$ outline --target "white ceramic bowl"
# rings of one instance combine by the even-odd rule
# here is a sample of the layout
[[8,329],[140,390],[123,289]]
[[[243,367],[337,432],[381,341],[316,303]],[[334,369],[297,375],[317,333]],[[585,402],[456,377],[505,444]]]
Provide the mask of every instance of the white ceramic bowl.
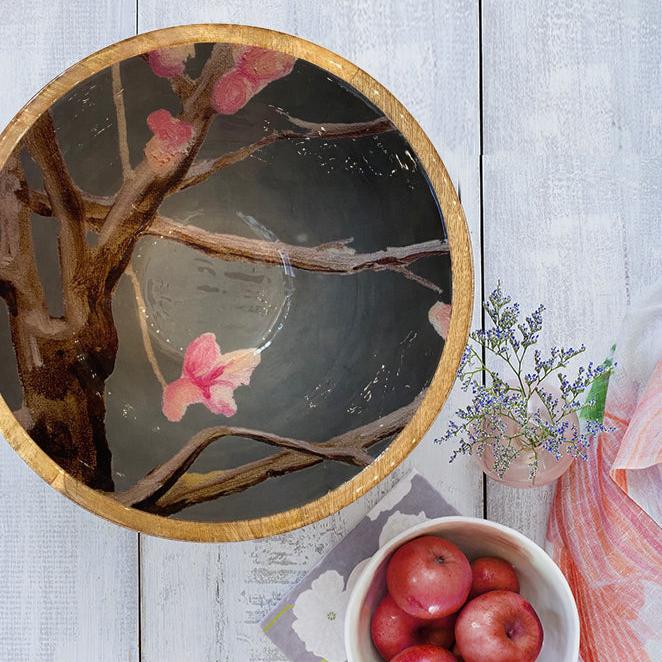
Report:
[[544,631],[544,643],[537,662],[576,662],[579,651],[579,617],[572,593],[561,571],[547,554],[536,544],[515,530],[486,520],[458,516],[430,520],[409,529],[387,543],[368,562],[352,589],[345,620],[345,642],[348,662],[383,662],[372,643],[370,633],[370,622],[375,608],[386,592],[385,576],[387,563],[394,551],[405,542],[423,535],[437,535],[453,542],[471,559],[482,556],[498,556],[510,562],[518,573],[522,595],[532,604],[542,623]]

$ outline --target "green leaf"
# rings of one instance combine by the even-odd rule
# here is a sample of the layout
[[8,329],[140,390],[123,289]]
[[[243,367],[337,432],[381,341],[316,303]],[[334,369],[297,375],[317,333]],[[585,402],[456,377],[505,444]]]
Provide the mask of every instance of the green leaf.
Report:
[[604,414],[606,398],[611,371],[613,364],[613,353],[615,349],[615,345],[611,347],[612,354],[602,364],[607,370],[594,381],[589,391],[586,401],[592,403],[589,405],[584,405],[580,411],[579,415],[581,419],[602,422],[604,418]]

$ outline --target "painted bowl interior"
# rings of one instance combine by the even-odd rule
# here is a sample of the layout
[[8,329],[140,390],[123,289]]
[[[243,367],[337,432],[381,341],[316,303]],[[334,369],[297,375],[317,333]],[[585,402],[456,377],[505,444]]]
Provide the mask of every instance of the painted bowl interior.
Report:
[[437,535],[453,542],[472,560],[484,556],[495,556],[505,559],[515,567],[519,578],[521,595],[532,604],[542,623],[544,632],[543,646],[537,662],[576,662],[579,650],[579,619],[572,593],[561,571],[544,551],[530,540],[513,529],[489,521],[464,517],[448,517],[429,521],[416,526],[393,539],[377,552],[362,572],[352,591],[345,621],[346,646],[349,662],[381,662],[382,658],[373,646],[370,635],[370,622],[375,609],[386,593],[386,569],[392,553],[405,542],[424,535]]
[[[8,271],[0,314],[0,392],[31,438],[71,476],[133,507],[173,518],[209,522],[252,520],[310,504],[349,480],[387,448],[415,411],[417,402],[435,376],[448,332],[453,280],[447,228],[438,197],[414,147],[382,111],[345,80],[307,60],[256,47],[197,43],[135,55],[86,77],[56,100],[20,141],[5,164],[0,201],[3,258],[21,265],[33,260],[36,270]],[[315,460],[279,473],[282,438],[316,446],[400,411],[403,418],[388,435],[376,435],[362,447],[350,439],[357,457],[326,458],[305,452],[297,456]],[[199,435],[215,430],[220,435],[182,461],[181,455]],[[265,462],[275,464],[261,480],[232,483]],[[228,486],[219,496],[205,490],[204,481]],[[44,293],[40,305],[21,293],[36,288]],[[82,248],[71,239],[82,222]],[[174,487],[180,497],[169,500],[163,494]],[[33,250],[21,237],[27,225]],[[124,243],[112,243],[129,226]],[[36,328],[27,317],[39,313]]]

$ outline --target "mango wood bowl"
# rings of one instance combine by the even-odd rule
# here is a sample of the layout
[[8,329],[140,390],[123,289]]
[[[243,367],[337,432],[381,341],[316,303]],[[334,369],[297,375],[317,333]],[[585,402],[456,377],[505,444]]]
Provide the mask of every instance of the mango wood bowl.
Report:
[[23,459],[52,486],[89,510],[115,522],[149,534],[199,541],[239,540],[276,534],[326,517],[359,497],[395,468],[423,436],[447,397],[466,341],[471,312],[473,281],[469,238],[461,206],[445,168],[425,134],[398,101],[366,73],[335,54],[296,37],[244,26],[201,25],[166,29],[129,39],[86,58],[46,86],[9,124],[0,140],[0,347],[0,430]]

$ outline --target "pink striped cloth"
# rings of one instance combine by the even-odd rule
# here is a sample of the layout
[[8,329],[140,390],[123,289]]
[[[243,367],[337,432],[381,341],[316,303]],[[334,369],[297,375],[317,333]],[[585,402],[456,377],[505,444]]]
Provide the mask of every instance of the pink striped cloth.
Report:
[[558,482],[548,524],[548,549],[568,579],[577,601],[581,623],[580,659],[584,662],[656,662],[662,660],[662,481],[662,286],[661,282],[628,315],[615,353],[617,365],[609,383],[605,408],[605,423],[614,429],[598,436],[587,462],[577,461]]

